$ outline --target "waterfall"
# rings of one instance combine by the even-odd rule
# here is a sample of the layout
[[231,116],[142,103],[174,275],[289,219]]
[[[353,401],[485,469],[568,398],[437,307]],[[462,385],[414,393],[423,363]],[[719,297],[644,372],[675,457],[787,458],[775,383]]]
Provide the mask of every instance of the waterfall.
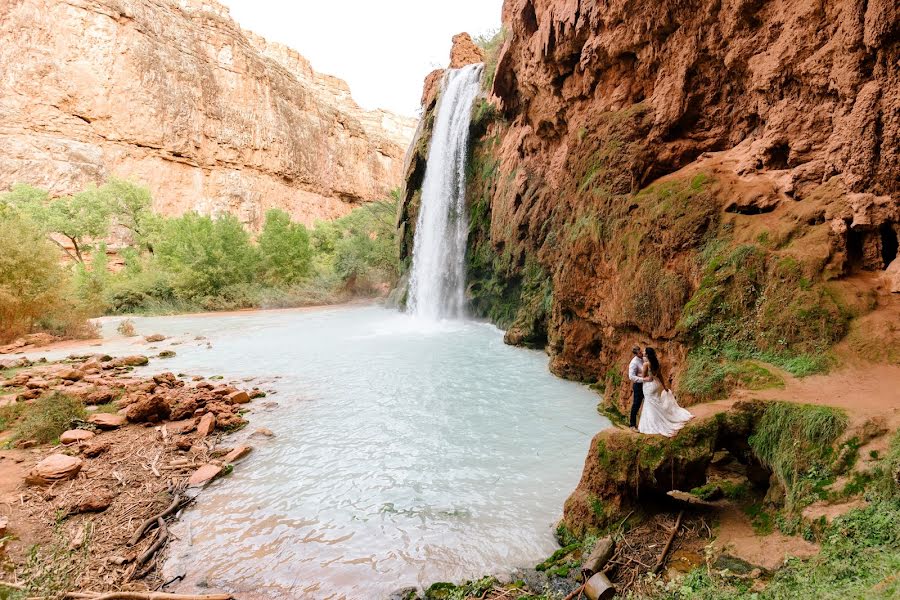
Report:
[[473,102],[479,91],[483,65],[475,64],[459,69],[449,69],[444,78],[433,133],[431,139],[414,240],[408,309],[413,315],[431,320],[464,316],[465,298],[465,258],[468,229],[465,196],[465,174],[471,110]]

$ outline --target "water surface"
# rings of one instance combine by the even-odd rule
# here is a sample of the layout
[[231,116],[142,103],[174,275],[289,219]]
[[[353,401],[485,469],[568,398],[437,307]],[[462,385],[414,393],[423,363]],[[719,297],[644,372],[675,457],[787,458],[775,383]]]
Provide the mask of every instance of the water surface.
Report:
[[[592,434],[609,424],[595,412],[597,397],[584,386],[558,379],[548,373],[545,353],[504,346],[501,332],[489,324],[459,321],[428,325],[396,312],[376,307],[347,307],[308,311],[274,311],[221,316],[193,316],[134,319],[138,332],[175,336],[158,345],[160,350],[175,342],[176,358],[151,362],[150,369],[248,379],[278,393],[252,403],[251,426],[226,441],[236,443],[261,426],[271,429],[277,437],[250,441],[255,450],[232,474],[213,483],[172,530],[180,538],[171,544],[166,575],[186,574],[185,581],[166,590],[207,592],[215,588],[251,597],[294,598],[379,598],[398,587],[481,576],[539,562],[556,548],[552,531],[565,499],[577,483]],[[120,340],[106,345],[113,349],[129,342]]]

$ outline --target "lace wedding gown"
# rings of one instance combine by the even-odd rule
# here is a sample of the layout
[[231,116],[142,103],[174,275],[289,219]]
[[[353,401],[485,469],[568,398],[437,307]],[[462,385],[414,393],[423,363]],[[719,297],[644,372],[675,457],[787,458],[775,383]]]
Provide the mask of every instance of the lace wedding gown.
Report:
[[679,406],[672,392],[663,390],[662,385],[655,379],[651,381],[643,383],[643,392],[644,396],[643,407],[638,427],[639,433],[650,434],[659,434],[669,437],[674,436],[693,416],[690,412]]

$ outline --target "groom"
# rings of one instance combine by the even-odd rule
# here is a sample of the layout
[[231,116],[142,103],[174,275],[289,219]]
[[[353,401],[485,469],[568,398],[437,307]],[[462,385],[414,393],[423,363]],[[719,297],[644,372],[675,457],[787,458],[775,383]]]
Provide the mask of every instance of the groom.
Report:
[[644,398],[643,391],[643,383],[648,380],[642,376],[643,362],[644,355],[642,349],[638,346],[634,346],[632,350],[633,357],[629,365],[628,375],[633,385],[633,401],[630,416],[629,427],[635,431],[637,428],[637,416]]

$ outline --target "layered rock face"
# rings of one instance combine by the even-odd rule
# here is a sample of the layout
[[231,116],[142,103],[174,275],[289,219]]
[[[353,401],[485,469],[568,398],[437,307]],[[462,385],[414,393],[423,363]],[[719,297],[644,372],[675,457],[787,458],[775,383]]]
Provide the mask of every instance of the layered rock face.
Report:
[[[888,0],[817,3],[788,0],[779,2],[508,0],[504,4],[505,43],[500,51],[490,96],[475,107],[468,201],[470,205],[469,294],[474,311],[508,328],[507,342],[547,347],[555,374],[601,383],[608,400],[627,406],[627,383],[622,381],[632,343],[653,343],[679,379],[689,370],[693,350],[719,361],[729,357],[818,355],[849,332],[853,317],[885,301],[879,277],[895,272],[900,228],[900,34],[897,4]],[[412,159],[400,219],[408,242],[415,213],[421,170]],[[685,388],[684,400],[703,393]]]
[[170,215],[192,210],[204,213],[232,212],[250,226],[258,226],[267,208],[280,207],[305,223],[342,216],[358,203],[383,198],[400,182],[403,156],[416,122],[384,111],[363,111],[355,104],[344,81],[314,72],[307,61],[294,51],[241,30],[222,5],[210,0],[16,0],[0,4],[0,190],[17,183],[29,183],[65,195],[112,175],[130,178],[151,187],[156,209]]

